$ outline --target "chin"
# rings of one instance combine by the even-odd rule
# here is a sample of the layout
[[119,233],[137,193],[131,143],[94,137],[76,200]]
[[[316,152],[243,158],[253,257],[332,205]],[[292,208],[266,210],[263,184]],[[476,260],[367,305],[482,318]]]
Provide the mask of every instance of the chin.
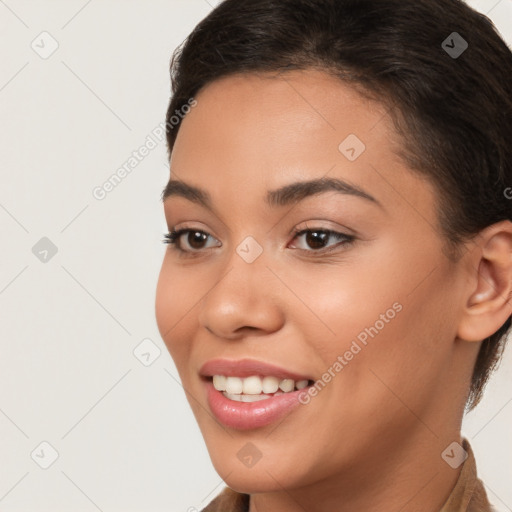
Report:
[[251,450],[242,451],[252,441],[238,441],[230,438],[230,440],[211,448],[209,442],[207,445],[212,463],[216,471],[229,487],[238,492],[247,494],[282,491],[283,487],[289,489],[300,487],[308,484],[312,473],[308,470],[303,456],[298,462],[297,457],[288,457],[284,458],[279,454],[262,456],[259,460],[244,460],[244,456]]
[[[214,464],[216,470],[230,488],[240,493],[250,494],[275,492],[282,491],[283,487],[287,489],[291,489],[295,487],[293,477],[291,480],[289,474],[287,479],[283,480],[281,473],[274,469],[277,474],[272,473],[270,474],[263,469],[256,470],[256,468],[250,468],[238,469],[229,474],[229,468],[227,474],[223,465],[217,466]],[[221,476],[226,473],[226,477]]]

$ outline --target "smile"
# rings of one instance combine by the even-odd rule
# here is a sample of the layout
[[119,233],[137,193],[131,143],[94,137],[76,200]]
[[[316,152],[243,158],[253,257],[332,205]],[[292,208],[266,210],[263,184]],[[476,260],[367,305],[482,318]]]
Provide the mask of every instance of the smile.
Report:
[[309,386],[313,385],[315,381],[311,376],[289,370],[266,362],[248,359],[234,360],[217,359],[209,361],[202,366],[199,372],[205,386],[205,399],[213,415],[219,422],[228,427],[241,430],[260,428],[272,424],[291,412],[300,404],[299,397],[301,393],[307,393]]

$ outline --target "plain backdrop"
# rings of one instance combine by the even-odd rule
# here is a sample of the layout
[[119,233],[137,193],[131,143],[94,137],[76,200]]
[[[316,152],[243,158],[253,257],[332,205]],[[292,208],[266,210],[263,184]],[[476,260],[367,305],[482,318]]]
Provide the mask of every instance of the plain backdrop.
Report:
[[[198,511],[220,491],[224,484],[213,468],[170,357],[157,331],[154,312],[155,287],[164,250],[161,240],[166,227],[159,195],[169,175],[164,137],[158,139],[170,94],[168,63],[172,52],[216,3],[210,0],[54,0],[50,1],[0,0],[0,227],[2,238],[0,257],[0,508],[3,512]],[[465,419],[463,432],[474,448],[479,472],[495,505],[503,512],[512,510],[512,355],[510,347],[498,373],[493,377],[481,406]],[[490,17],[510,46],[512,39],[512,0],[480,0],[469,3]],[[101,200],[93,193],[144,144],[152,146],[146,156]],[[147,143],[150,135],[157,144]]]

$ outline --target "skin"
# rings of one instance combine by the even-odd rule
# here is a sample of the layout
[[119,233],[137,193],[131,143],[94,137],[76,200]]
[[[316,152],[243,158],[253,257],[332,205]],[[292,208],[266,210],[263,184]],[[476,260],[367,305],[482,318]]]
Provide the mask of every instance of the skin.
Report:
[[[507,221],[488,227],[468,245],[457,263],[447,259],[437,224],[436,191],[429,182],[412,171],[394,154],[399,145],[383,106],[360,96],[354,89],[318,70],[291,71],[283,75],[235,75],[209,84],[195,97],[198,103],[182,122],[171,158],[171,177],[203,188],[211,194],[215,214],[183,197],[170,196],[163,202],[168,227],[199,229],[211,235],[207,241],[191,247],[188,235],[181,236],[181,247],[198,253],[183,257],[170,245],[164,257],[156,294],[156,316],[159,330],[174,361],[217,473],[235,490],[251,494],[250,512],[303,511],[438,511],[451,493],[462,467],[453,470],[440,455],[454,441],[461,443],[460,428],[472,371],[482,339],[496,331],[511,313],[512,251],[512,223]],[[276,425],[245,431],[226,428],[212,418],[198,369],[210,358],[256,358],[320,379],[365,328],[372,326],[396,302],[403,308],[307,405],[301,405]],[[266,192],[296,181],[325,177],[345,179],[373,196],[381,205],[356,196],[328,192],[308,197],[294,205],[271,207],[265,201]],[[341,244],[337,237],[328,238],[323,244],[334,249],[329,255],[304,234],[294,238],[292,229],[308,227],[355,235],[353,244]],[[337,148],[349,134],[356,134],[367,148],[355,161],[349,161]],[[237,246],[250,235],[262,246],[263,253],[250,265],[236,253]],[[263,455],[251,469],[242,464],[236,454],[250,440]]]

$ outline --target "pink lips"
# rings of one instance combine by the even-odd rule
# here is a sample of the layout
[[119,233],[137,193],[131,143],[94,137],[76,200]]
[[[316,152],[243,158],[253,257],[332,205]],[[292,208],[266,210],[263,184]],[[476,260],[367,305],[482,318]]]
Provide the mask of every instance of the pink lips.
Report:
[[[228,427],[240,430],[246,430],[264,427],[279,420],[300,405],[298,398],[300,394],[305,392],[307,388],[301,390],[290,392],[255,402],[239,402],[228,399],[219,391],[215,389],[211,380],[205,380],[206,395],[207,401],[211,411],[222,424]],[[305,380],[315,380],[310,377],[286,370],[277,366],[254,360],[246,359],[235,361],[216,359],[207,362],[201,367],[200,374],[204,377],[211,377],[215,375],[246,377],[257,375],[261,377],[272,376],[282,379]]]

